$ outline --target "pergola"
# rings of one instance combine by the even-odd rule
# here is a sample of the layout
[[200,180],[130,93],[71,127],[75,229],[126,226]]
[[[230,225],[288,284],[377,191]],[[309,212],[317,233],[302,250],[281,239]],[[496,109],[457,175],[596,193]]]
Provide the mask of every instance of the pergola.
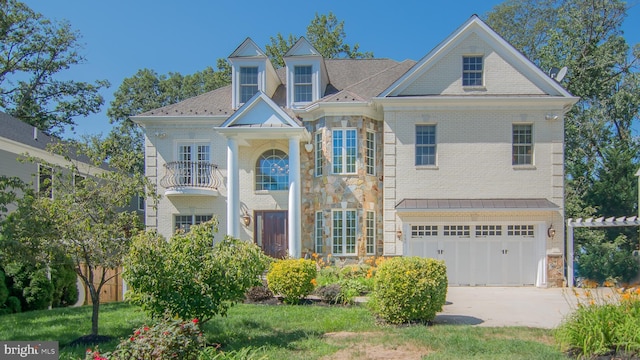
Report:
[[569,287],[573,287],[574,281],[574,266],[573,262],[574,256],[574,228],[579,227],[615,227],[636,226],[640,226],[640,220],[637,216],[627,217],[611,217],[607,218],[603,217],[595,218],[588,218],[584,220],[581,218],[575,219],[569,218],[567,221],[567,260],[567,282]]

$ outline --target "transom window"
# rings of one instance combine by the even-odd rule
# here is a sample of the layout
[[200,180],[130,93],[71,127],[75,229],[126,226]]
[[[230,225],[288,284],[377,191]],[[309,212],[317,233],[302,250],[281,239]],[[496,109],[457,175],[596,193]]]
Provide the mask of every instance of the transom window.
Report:
[[312,66],[294,66],[294,102],[308,102],[312,101]]
[[356,255],[356,210],[334,210],[332,213],[332,232],[333,254],[338,255]]
[[192,225],[196,225],[212,220],[213,215],[210,214],[206,215],[174,215],[174,231],[180,231],[189,232]]
[[532,165],[533,144],[532,139],[532,124],[514,124],[512,132],[512,165]]
[[333,130],[332,134],[333,136],[332,142],[333,152],[333,174],[351,174],[356,173],[357,143],[357,133],[355,129],[344,129],[342,130]]
[[239,86],[240,98],[240,103],[244,103],[248,101],[254,94],[258,92],[258,67],[240,67],[240,82]]
[[427,165],[435,165],[436,155],[436,125],[416,125],[416,166]]
[[483,86],[483,56],[464,56],[463,59],[462,86]]
[[287,154],[280,150],[272,149],[262,154],[256,164],[255,174],[256,178],[256,190],[284,190],[288,189],[289,179],[289,160]]

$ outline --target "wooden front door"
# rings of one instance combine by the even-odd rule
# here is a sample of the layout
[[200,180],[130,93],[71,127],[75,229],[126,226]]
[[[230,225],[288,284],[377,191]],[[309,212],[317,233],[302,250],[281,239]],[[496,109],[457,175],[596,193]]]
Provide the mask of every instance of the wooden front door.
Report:
[[286,258],[288,254],[287,219],[287,211],[255,211],[255,241],[267,255],[276,258]]

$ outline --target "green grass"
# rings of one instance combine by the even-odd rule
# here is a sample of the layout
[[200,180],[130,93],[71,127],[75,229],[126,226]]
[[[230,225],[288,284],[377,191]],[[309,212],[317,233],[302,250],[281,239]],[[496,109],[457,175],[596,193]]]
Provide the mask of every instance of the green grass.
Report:
[[[223,351],[240,351],[249,348],[269,359],[285,360],[290,359],[346,359],[367,358],[368,351],[374,351],[377,355],[388,353],[389,358],[401,358],[407,354],[412,354],[413,358],[436,359],[566,359],[553,343],[550,330],[525,328],[492,328],[450,325],[420,326],[378,326],[369,311],[363,307],[337,307],[302,305],[298,306],[280,305],[275,306],[239,304],[231,309],[227,317],[214,319],[205,324],[204,329],[208,342],[220,344]],[[56,340],[60,342],[61,359],[83,358],[85,348],[71,348],[67,345],[75,339],[90,332],[91,307],[84,307],[31,312],[12,315],[0,316],[0,340]],[[127,338],[134,328],[143,325],[148,319],[137,307],[124,303],[102,305],[100,319],[100,333],[118,338]],[[118,344],[115,340],[99,347],[103,350],[111,350]]]

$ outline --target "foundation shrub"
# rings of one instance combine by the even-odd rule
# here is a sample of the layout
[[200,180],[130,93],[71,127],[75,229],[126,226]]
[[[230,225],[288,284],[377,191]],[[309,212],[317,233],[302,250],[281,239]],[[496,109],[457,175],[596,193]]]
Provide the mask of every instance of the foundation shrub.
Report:
[[290,304],[296,304],[304,297],[310,294],[315,289],[317,271],[315,262],[311,260],[299,259],[284,259],[272,263],[269,271],[267,275],[267,281],[269,289],[275,294],[282,296],[285,303]]
[[263,285],[258,285],[260,286],[255,286],[249,289],[246,293],[246,298],[251,301],[255,302],[264,301],[270,299],[274,296],[272,292],[268,287]]
[[374,289],[371,295],[370,307],[374,314],[386,323],[397,324],[416,322],[428,322],[434,319],[437,312],[441,311],[446,301],[447,283],[446,267],[444,261],[417,257],[397,257],[385,261],[378,267],[374,279]]

